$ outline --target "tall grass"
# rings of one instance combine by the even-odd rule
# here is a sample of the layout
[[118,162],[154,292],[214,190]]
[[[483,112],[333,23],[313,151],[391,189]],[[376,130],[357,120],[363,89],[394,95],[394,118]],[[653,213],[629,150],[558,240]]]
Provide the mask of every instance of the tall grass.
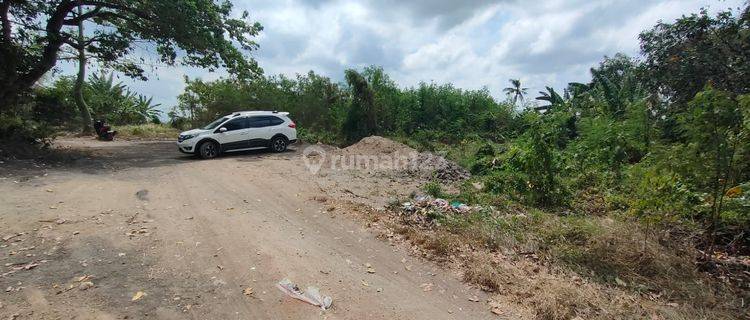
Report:
[[140,125],[132,125],[118,126],[113,128],[118,131],[117,138],[128,140],[176,140],[179,134],[178,130],[165,124],[142,124]]

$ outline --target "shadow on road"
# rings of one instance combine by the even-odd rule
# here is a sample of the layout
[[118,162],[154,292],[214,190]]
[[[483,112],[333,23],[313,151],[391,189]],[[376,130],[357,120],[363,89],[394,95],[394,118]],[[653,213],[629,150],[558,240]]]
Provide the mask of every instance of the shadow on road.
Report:
[[273,158],[289,160],[298,155],[301,148],[297,145],[282,153],[275,153],[267,149],[232,152],[228,152],[215,159],[209,160],[203,160],[193,155],[181,153],[173,141],[117,141],[107,142],[81,138],[63,139],[56,142],[53,148],[29,159],[6,160],[0,167],[0,176],[30,177],[43,174],[48,170],[70,171],[97,174],[134,168],[147,168],[171,166],[201,161],[215,161],[232,160],[246,162],[251,162]]

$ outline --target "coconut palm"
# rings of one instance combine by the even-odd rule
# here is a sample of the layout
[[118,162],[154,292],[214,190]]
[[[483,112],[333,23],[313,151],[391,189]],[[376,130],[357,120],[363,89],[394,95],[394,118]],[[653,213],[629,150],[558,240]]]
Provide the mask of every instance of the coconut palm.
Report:
[[511,87],[507,87],[502,90],[511,98],[514,105],[519,101],[523,102],[524,96],[527,94],[528,88],[523,88],[519,79],[509,79],[510,84],[511,82]]

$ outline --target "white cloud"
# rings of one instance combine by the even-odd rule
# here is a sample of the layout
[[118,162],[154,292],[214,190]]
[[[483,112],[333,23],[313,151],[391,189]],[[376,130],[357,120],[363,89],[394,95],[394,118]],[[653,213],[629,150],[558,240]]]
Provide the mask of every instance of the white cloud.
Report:
[[[423,81],[451,82],[459,87],[476,89],[487,86],[496,97],[502,98],[501,89],[506,86],[508,78],[520,78],[534,93],[547,85],[560,89],[569,82],[589,80],[588,69],[598,63],[605,54],[611,56],[618,52],[636,56],[639,51],[638,34],[661,20],[670,21],[682,15],[697,12],[701,7],[710,6],[712,12],[742,5],[744,0],[730,0],[719,2],[708,0],[590,0],[495,1],[479,0],[346,1],[341,0],[234,0],[236,9],[249,11],[252,18],[265,27],[258,39],[260,50],[252,53],[266,73],[292,75],[312,70],[342,81],[344,68],[361,68],[368,65],[381,65],[402,86],[411,86]],[[226,74],[222,72],[213,73],[193,68],[159,68],[148,83],[132,82],[135,90],[154,95],[156,101],[167,107],[176,104],[176,97],[183,89],[183,75],[211,80]],[[74,73],[69,65],[63,68],[68,73]]]

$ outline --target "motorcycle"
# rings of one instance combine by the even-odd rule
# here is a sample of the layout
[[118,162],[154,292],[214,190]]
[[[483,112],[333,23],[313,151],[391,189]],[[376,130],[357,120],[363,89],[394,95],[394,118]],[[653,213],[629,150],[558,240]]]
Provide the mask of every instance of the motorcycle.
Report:
[[107,141],[113,141],[115,136],[117,133],[117,131],[111,129],[111,128],[108,124],[101,120],[99,120],[94,123],[94,128],[97,135],[100,140]]

